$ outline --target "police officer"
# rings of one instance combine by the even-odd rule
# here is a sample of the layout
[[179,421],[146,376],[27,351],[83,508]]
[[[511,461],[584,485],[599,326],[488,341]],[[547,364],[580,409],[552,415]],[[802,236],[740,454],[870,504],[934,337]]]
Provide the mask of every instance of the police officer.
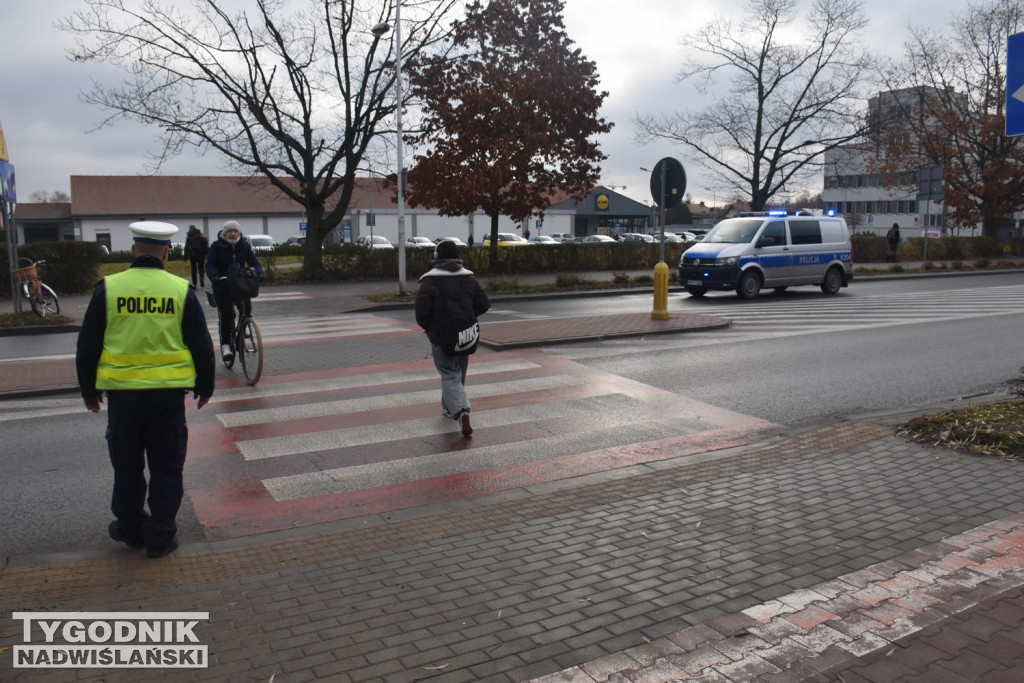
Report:
[[[134,548],[145,547],[148,557],[161,557],[178,548],[176,517],[183,495],[183,470],[187,445],[185,395],[192,390],[199,409],[206,405],[214,391],[215,362],[211,337],[193,287],[186,280],[165,271],[172,236],[179,230],[172,224],[144,221],[131,224],[134,260],[128,270],[105,278],[96,285],[82,323],[77,345],[76,365],[79,384],[86,408],[95,413],[99,411],[106,391],[109,406],[106,435],[114,476],[111,510],[116,518],[108,527],[110,538]],[[150,472],[148,485],[145,476],[146,465]]]

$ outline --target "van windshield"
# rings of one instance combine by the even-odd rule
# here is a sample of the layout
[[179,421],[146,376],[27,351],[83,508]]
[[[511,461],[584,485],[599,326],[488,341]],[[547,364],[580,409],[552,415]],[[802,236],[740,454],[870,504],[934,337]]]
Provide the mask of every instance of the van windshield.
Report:
[[748,243],[752,241],[758,230],[764,222],[764,218],[737,218],[723,220],[710,231],[702,243]]

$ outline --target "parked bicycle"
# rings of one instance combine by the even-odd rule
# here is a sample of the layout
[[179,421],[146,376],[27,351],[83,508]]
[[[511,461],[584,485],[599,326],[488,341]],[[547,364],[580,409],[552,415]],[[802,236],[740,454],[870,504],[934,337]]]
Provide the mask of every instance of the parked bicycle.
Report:
[[[232,331],[230,342],[232,355],[223,361],[227,368],[232,368],[237,357],[239,361],[244,375],[248,384],[255,385],[262,375],[264,354],[260,329],[254,317],[245,311],[252,309],[248,299],[238,299],[233,302],[237,313],[236,321]],[[216,306],[212,292],[206,292],[212,306]]]
[[24,298],[28,299],[32,309],[40,318],[48,314],[59,314],[60,310],[58,297],[53,290],[39,279],[37,267],[45,264],[45,260],[35,261],[22,257],[17,258],[20,266],[23,262],[27,264],[13,270],[12,274],[16,283],[20,286]]

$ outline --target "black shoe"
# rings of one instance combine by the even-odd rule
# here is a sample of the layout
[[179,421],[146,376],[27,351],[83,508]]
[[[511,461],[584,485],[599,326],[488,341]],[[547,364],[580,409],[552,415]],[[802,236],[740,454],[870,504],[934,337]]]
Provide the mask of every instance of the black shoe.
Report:
[[147,557],[152,558],[159,558],[167,555],[171,553],[179,547],[179,543],[176,536],[171,539],[168,545],[161,548],[147,548],[146,553]]
[[459,419],[461,427],[461,433],[465,436],[469,436],[472,434],[473,430],[470,424],[470,415],[468,411],[460,413]]
[[118,520],[113,520],[108,527],[108,533],[111,538],[117,542],[124,543],[131,548],[142,548],[144,544],[141,539],[131,539],[123,533]]

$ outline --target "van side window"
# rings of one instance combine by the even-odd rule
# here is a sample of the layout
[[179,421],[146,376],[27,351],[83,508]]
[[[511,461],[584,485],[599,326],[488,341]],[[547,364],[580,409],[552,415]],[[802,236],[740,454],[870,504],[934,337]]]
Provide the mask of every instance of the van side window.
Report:
[[785,223],[782,221],[773,221],[765,227],[761,235],[760,240],[770,237],[774,239],[774,246],[781,246],[786,245],[786,238]]
[[819,224],[817,220],[792,220],[789,225],[792,242],[793,245],[808,244],[822,244],[822,239],[821,232]]

